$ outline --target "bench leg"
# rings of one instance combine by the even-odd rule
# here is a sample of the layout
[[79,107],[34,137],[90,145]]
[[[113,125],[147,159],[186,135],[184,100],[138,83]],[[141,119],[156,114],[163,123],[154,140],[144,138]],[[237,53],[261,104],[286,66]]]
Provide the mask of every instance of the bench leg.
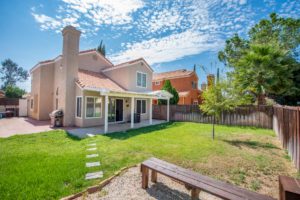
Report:
[[143,166],[141,166],[142,174],[142,188],[144,189],[148,188],[149,171],[149,169],[147,167]]
[[194,200],[198,200],[199,198],[199,196],[200,190],[195,188],[192,188],[191,193],[191,199]]
[[152,169],[151,176],[151,181],[154,183],[158,182],[157,181],[157,172],[153,170]]

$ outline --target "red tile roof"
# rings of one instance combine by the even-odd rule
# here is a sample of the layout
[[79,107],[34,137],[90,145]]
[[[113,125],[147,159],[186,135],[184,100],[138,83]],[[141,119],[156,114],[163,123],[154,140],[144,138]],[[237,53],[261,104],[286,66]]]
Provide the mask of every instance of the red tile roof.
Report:
[[195,71],[191,71],[184,69],[179,69],[181,70],[169,71],[170,72],[157,73],[153,74],[153,81],[160,80],[168,79],[173,78],[178,78],[186,76],[189,76],[193,74],[194,72]]
[[80,86],[84,88],[84,87],[93,88],[108,89],[112,91],[125,91],[125,89],[124,89],[116,83],[106,76],[104,74],[90,71],[86,70],[81,70],[81,68],[78,72],[78,78],[77,82]]

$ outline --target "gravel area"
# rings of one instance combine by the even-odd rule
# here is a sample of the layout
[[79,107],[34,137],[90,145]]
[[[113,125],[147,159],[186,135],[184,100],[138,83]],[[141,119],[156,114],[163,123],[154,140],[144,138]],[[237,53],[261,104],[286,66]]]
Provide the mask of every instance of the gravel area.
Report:
[[[79,200],[139,200],[143,199],[148,200],[158,199],[163,200],[175,200],[190,199],[190,192],[181,184],[169,178],[159,174],[158,175],[157,183],[153,184],[149,180],[149,189],[145,190],[141,188],[141,175],[139,167],[133,167],[124,172],[119,176],[114,179],[100,191],[96,193],[85,195],[76,199]],[[215,197],[204,192],[200,192],[200,200],[219,200],[219,198]]]

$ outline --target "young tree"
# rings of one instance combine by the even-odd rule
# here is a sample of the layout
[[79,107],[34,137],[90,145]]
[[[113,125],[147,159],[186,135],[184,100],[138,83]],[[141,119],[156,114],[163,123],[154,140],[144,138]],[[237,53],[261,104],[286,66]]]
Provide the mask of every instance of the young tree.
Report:
[[16,86],[8,85],[5,90],[5,96],[9,98],[20,98],[25,94],[25,90],[22,89]]
[[98,47],[97,46],[97,51],[105,57],[106,53],[105,46],[103,43],[103,40],[101,40],[101,41]]
[[[175,105],[177,104],[179,100],[179,96],[177,91],[176,89],[172,87],[170,80],[166,80],[162,88],[162,90],[164,90],[169,92],[174,96],[170,99],[170,103],[171,105]],[[158,100],[158,104],[160,104],[161,106],[161,104],[165,105],[167,104],[167,100]]]
[[218,80],[218,78],[214,86],[210,87],[206,90],[204,91],[202,95],[203,101],[201,105],[200,104],[200,108],[205,114],[213,116],[213,122],[212,137],[214,140],[215,136],[215,123],[221,119],[222,112],[232,110],[243,101],[246,99],[240,98],[240,97],[234,90],[231,84],[228,80]]
[[1,85],[2,89],[5,90],[8,85],[15,86],[17,82],[22,81],[24,81],[28,79],[28,75],[29,76],[27,71],[21,67],[20,67],[14,62],[10,59],[6,59],[2,63],[1,62],[2,66],[0,69],[1,81],[3,81],[3,85]]

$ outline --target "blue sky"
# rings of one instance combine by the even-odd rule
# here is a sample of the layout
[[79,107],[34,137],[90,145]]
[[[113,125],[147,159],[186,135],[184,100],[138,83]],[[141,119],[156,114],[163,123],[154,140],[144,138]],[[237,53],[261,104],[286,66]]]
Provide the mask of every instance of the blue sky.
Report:
[[[82,31],[80,50],[95,48],[103,38],[107,52],[107,57],[115,64],[135,58],[144,57],[156,72],[160,72],[184,68],[192,69],[194,64],[204,65],[210,73],[215,73],[216,66],[221,68],[223,72],[227,70],[217,60],[217,52],[223,48],[226,39],[237,33],[245,37],[250,27],[274,11],[285,17],[300,17],[300,0],[294,0],[183,0],[168,0],[161,1],[147,0],[50,0],[46,1],[40,0],[12,0],[0,2],[0,28],[1,32],[0,39],[0,60],[2,61],[6,58],[10,58],[23,67],[29,70],[39,61],[53,58],[62,52],[62,44],[61,29],[67,25],[73,25]],[[205,78],[205,72],[198,69],[197,72],[201,83]],[[30,91],[30,80],[18,85]]]

